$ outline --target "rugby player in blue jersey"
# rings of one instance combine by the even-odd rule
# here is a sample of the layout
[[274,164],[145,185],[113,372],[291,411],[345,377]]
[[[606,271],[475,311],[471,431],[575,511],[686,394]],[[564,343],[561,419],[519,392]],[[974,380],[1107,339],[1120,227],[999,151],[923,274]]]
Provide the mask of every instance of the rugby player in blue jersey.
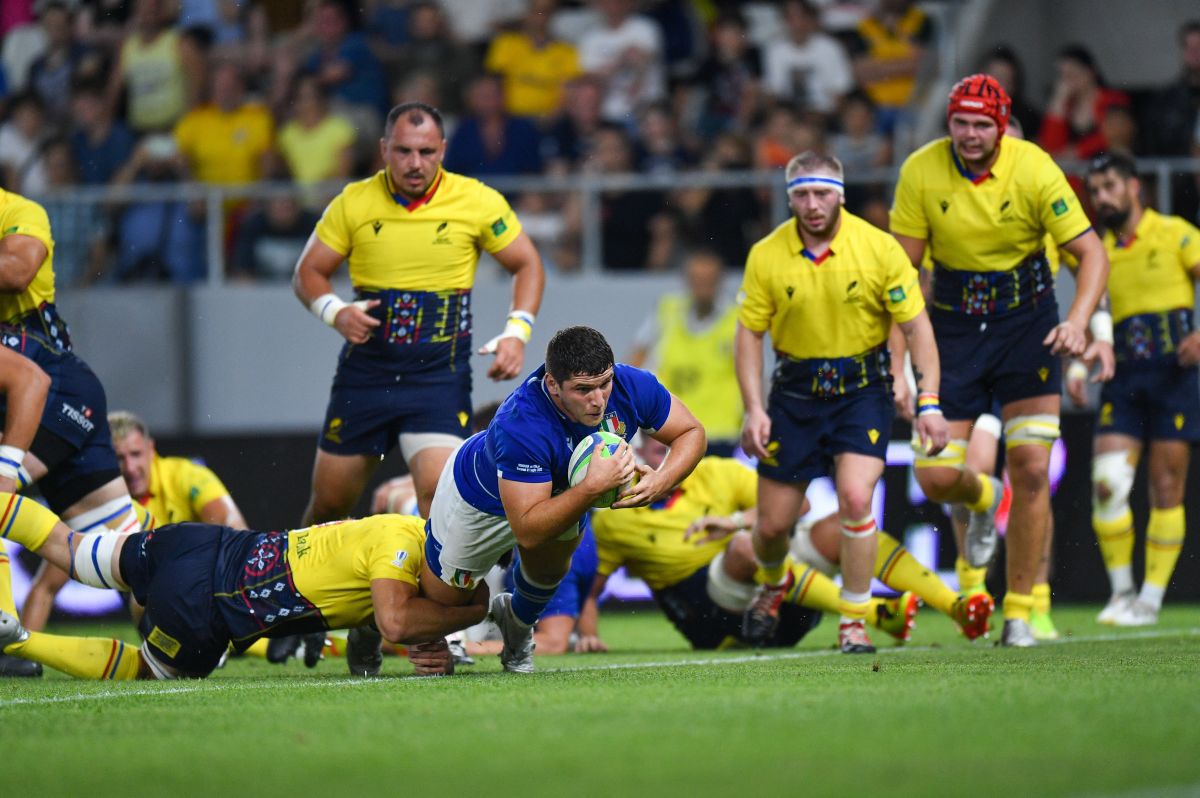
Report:
[[[548,344],[545,364],[536,370],[503,402],[488,429],[467,439],[443,470],[432,502],[421,585],[431,599],[451,606],[469,603],[478,581],[515,543],[521,562],[514,575],[516,592],[493,598],[490,613],[505,638],[500,658],[505,671],[533,672],[533,627],[568,570],[579,539],[579,521],[590,506],[607,491],[626,484],[636,472],[639,481],[620,495],[615,509],[646,506],[662,497],[689,475],[706,450],[705,430],[688,409],[650,373],[615,361],[611,347],[598,331],[578,325],[557,332]],[[574,447],[591,433],[604,429],[629,441],[639,429],[671,447],[671,453],[657,469],[637,464],[626,442],[610,458],[593,457],[584,480],[572,488],[568,482],[568,464]]]

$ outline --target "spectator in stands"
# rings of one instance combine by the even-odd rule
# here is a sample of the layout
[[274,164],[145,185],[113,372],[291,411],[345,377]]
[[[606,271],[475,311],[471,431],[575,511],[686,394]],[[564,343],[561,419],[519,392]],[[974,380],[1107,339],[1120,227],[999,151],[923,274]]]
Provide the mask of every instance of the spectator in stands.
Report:
[[499,33],[492,41],[485,60],[485,69],[503,76],[506,111],[513,116],[546,117],[556,113],[562,105],[565,84],[581,74],[578,52],[572,44],[552,39],[549,33],[549,22],[557,6],[557,0],[533,0],[519,30]]
[[502,86],[499,76],[485,74],[474,79],[467,88],[467,101],[468,115],[463,118],[449,141],[444,166],[447,171],[474,176],[520,174],[535,174],[541,171],[540,135],[535,125],[527,119],[509,116],[505,113]]
[[1108,144],[1101,129],[1108,109],[1115,105],[1129,106],[1129,99],[1123,92],[1108,88],[1090,51],[1080,45],[1070,45],[1060,50],[1057,61],[1057,77],[1050,102],[1043,118],[1038,138],[1041,145],[1054,156],[1087,159],[1107,149]]
[[388,94],[385,76],[381,64],[370,49],[362,33],[352,28],[352,20],[346,5],[338,0],[319,0],[313,12],[312,28],[317,42],[317,49],[302,63],[301,72],[314,75],[331,95],[347,107],[347,112],[361,124],[372,129],[388,110]]
[[437,76],[442,104],[435,106],[449,115],[456,116],[462,111],[463,88],[477,72],[478,61],[468,49],[457,45],[449,35],[444,15],[434,2],[417,2],[410,5],[408,40],[396,65],[396,75],[400,79],[420,70]]
[[660,29],[650,20],[634,13],[634,0],[593,0],[603,17],[603,26],[587,30],[580,42],[580,57],[582,68],[602,81],[604,88],[602,114],[606,120],[630,124],[635,111],[644,104],[657,101],[666,96],[666,86],[663,62],[663,44]]
[[704,95],[698,126],[700,134],[707,139],[727,131],[745,133],[749,131],[761,101],[762,62],[759,50],[748,41],[745,19],[737,11],[727,11],[718,16],[713,26],[709,55],[699,68],[692,81],[692,88]]
[[681,140],[675,119],[669,106],[664,102],[648,106],[639,116],[637,144],[635,150],[636,171],[646,174],[669,174],[685,170],[696,163],[696,158]]
[[83,83],[75,86],[71,100],[73,129],[70,138],[76,173],[80,182],[91,185],[107,184],[132,155],[136,140],[124,123],[113,118],[104,99],[104,90],[96,83]]
[[0,179],[6,189],[26,195],[38,195],[46,189],[47,182],[41,150],[46,134],[45,115],[41,100],[31,92],[25,92],[10,99],[8,120],[0,126]]
[[913,97],[919,72],[931,48],[934,31],[932,20],[910,0],[880,0],[876,10],[861,21],[849,39],[855,77],[877,108],[877,121],[882,132],[891,133]]
[[[682,216],[685,237],[689,244],[715,249],[725,264],[739,267],[744,264],[746,255],[751,245],[766,233],[762,204],[756,191],[749,187],[712,189],[702,188],[687,189],[677,192],[675,204]],[[701,167],[705,173],[751,169],[749,147],[743,138],[730,132],[717,137],[707,152]]]
[[697,9],[698,4],[690,0],[658,0],[645,4],[645,15],[659,27],[663,43],[663,62],[672,84],[679,79],[685,79],[694,73],[705,51],[703,35],[704,26]]
[[316,77],[310,75],[299,78],[294,87],[291,119],[281,127],[278,137],[278,148],[290,174],[297,183],[310,184],[337,178],[347,178],[352,174],[354,166],[354,147],[357,134],[351,122],[341,115],[330,111],[327,91]]
[[1137,145],[1138,129],[1135,117],[1131,107],[1123,105],[1115,105],[1109,108],[1103,119],[1101,126],[1101,132],[1107,144],[1106,152],[1118,153],[1131,158],[1137,154]]
[[781,103],[787,103],[802,111],[809,111],[828,116],[835,112],[842,96],[853,87],[854,81],[850,63],[841,44],[820,29],[818,12],[809,0],[786,0],[783,7],[788,36],[769,43],[765,55],[765,84],[767,92]]
[[1007,92],[1012,102],[1011,117],[1017,119],[1023,131],[1033,132],[1040,130],[1042,116],[1041,111],[1024,95],[1025,83],[1024,67],[1013,49],[1005,44],[999,44],[992,48],[984,62],[981,71],[994,77]]
[[209,102],[188,112],[179,122],[174,133],[179,152],[186,164],[188,173],[198,181],[217,184],[242,184],[256,181],[265,173],[274,142],[274,122],[268,110],[260,103],[247,100],[245,80],[238,64],[224,61],[213,68]]
[[527,10],[528,0],[438,0],[448,22],[451,36],[457,42],[472,50],[473,62],[478,63],[489,42],[501,27],[519,21]]
[[[1189,156],[1200,157],[1200,19],[1194,19],[1181,26],[1178,35],[1181,63],[1179,76],[1157,94],[1150,113],[1142,124],[1150,154],[1166,156]],[[1173,208],[1177,214],[1193,221],[1200,221],[1200,175],[1177,175],[1173,182]]]
[[877,109],[868,94],[861,90],[854,90],[844,97],[838,117],[838,132],[830,136],[829,143],[830,152],[841,161],[847,174],[856,174],[884,167],[891,163],[892,150],[889,138],[881,133],[876,118]]
[[117,109],[122,90],[126,93],[126,121],[129,128],[137,134],[168,131],[203,94],[205,70],[205,56],[194,37],[184,36],[171,26],[171,10],[166,0],[136,0],[132,18],[132,29],[121,44],[115,74],[108,84],[107,102],[111,113]]
[[563,111],[550,126],[543,140],[543,154],[552,166],[562,168],[575,168],[587,152],[591,150],[593,137],[602,125],[603,84],[597,77],[583,76],[567,84],[566,98]]
[[825,145],[822,128],[813,122],[811,118],[802,119],[794,109],[784,104],[770,110],[763,125],[759,128],[755,148],[755,163],[758,168],[783,168],[796,153],[807,151],[825,152]]
[[74,80],[93,80],[100,77],[104,59],[101,53],[77,41],[74,36],[72,12],[63,1],[58,0],[44,4],[40,11],[40,21],[46,37],[46,49],[31,65],[29,75],[29,88],[39,96],[45,106],[48,120],[57,127],[63,127],[67,121],[71,95],[70,88]]
[[261,207],[248,214],[240,226],[236,237],[231,266],[230,277],[262,280],[290,280],[302,250],[318,219],[318,215],[304,208],[296,198],[289,196],[274,196],[264,202]]
[[[107,225],[100,207],[94,203],[69,202],[60,197],[43,201],[49,219],[54,239],[54,267],[57,284],[63,286],[87,282],[102,269],[106,255]],[[74,166],[70,142],[65,138],[53,138],[42,147],[48,189],[66,191],[79,182]]]

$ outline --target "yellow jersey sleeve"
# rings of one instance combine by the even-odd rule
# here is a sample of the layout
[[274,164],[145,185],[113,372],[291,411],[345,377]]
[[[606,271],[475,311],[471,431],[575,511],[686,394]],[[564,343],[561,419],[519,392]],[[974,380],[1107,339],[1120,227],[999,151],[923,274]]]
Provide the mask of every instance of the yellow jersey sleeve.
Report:
[[205,466],[190,460],[182,459],[176,477],[179,482],[179,493],[186,496],[194,518],[199,518],[201,509],[211,502],[229,496],[229,492],[214,472]]
[[1181,230],[1179,236],[1179,250],[1181,263],[1189,272],[1200,265],[1200,230],[1182,218],[1177,220]]
[[368,580],[383,579],[391,579],[417,586],[422,564],[422,556],[415,556],[407,540],[399,538],[382,540],[368,553],[365,564],[365,573]]
[[319,240],[339,254],[345,256],[351,251],[351,232],[346,214],[345,192],[334,198],[327,207],[316,225],[315,232]]
[[907,322],[918,316],[925,306],[924,300],[919,283],[919,274],[898,242],[892,239],[884,246],[885,274],[884,291],[881,299],[894,321],[901,323]]
[[770,326],[775,313],[775,307],[764,272],[768,268],[763,246],[756,245],[749,251],[741,288],[738,295],[738,321],[745,327],[754,332],[765,332]]
[[612,538],[609,520],[616,511],[607,509],[594,512],[591,521],[597,550],[598,562],[598,574],[608,576],[617,570],[625,563],[619,547]]
[[905,161],[900,170],[892,207],[889,214],[889,225],[891,233],[928,241],[930,226],[924,211],[923,200],[923,187],[920,182],[917,165],[910,159]]
[[479,239],[484,250],[492,254],[499,252],[513,242],[522,230],[519,220],[507,201],[498,191],[480,183],[478,200],[480,216]]
[[1058,245],[1067,243],[1088,230],[1091,224],[1078,199],[1062,171],[1047,154],[1040,165],[1038,183],[1040,216],[1043,227]]
[[16,194],[0,190],[0,239],[15,235],[29,236],[41,242],[47,248],[47,255],[27,288],[23,292],[0,294],[0,321],[10,321],[36,308],[43,302],[53,302],[55,298],[53,263],[54,243],[47,213],[40,204]]

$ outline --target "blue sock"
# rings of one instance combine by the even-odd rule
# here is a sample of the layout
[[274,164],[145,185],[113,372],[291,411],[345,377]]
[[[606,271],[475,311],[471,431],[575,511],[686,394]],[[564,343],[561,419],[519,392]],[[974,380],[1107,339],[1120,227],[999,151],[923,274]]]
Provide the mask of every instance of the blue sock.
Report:
[[522,566],[518,565],[514,574],[515,589],[511,607],[514,615],[523,623],[529,626],[534,625],[558,588],[558,582],[550,586],[546,586],[535,583],[526,575]]

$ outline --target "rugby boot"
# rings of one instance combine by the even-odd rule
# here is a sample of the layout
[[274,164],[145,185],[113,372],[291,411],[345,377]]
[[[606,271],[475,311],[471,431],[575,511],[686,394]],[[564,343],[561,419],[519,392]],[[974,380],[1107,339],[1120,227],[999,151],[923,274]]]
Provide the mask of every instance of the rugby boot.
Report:
[[860,620],[839,623],[838,642],[840,651],[844,654],[868,654],[875,653],[876,649],[867,635],[864,622]]
[[1030,628],[1036,640],[1043,641],[1056,640],[1060,638],[1060,635],[1049,612],[1041,613],[1036,611],[1031,613],[1030,622]]
[[304,665],[308,668],[314,668],[323,657],[323,651],[327,643],[326,634],[324,630],[301,635],[300,648]]
[[759,584],[750,604],[743,614],[742,636],[746,643],[755,646],[762,646],[773,636],[778,626],[780,608],[786,595],[794,585],[795,576],[789,567],[784,583],[777,585]]
[[983,567],[990,563],[996,551],[998,540],[998,532],[996,527],[995,518],[1003,496],[1003,484],[999,479],[989,476],[988,478],[993,484],[995,498],[991,506],[987,510],[979,512],[971,512],[966,529],[964,542],[965,558],[972,567]]
[[960,596],[951,609],[951,617],[960,630],[968,640],[975,640],[988,634],[990,627],[989,621],[994,609],[994,602],[991,596],[985,592],[976,592],[969,595]]
[[1117,622],[1117,618],[1125,614],[1136,599],[1136,594],[1132,591],[1113,593],[1108,602],[1096,619],[1098,623],[1114,626]]
[[[42,673],[42,667],[40,663],[32,662],[0,653],[0,675],[4,677],[40,677]],[[0,610],[0,652],[7,646],[25,641],[29,638],[29,633],[20,623],[19,619]]]
[[1004,623],[1000,645],[1004,647],[1035,647],[1037,642],[1027,621],[1019,619],[1007,619]]
[[1114,619],[1114,625],[1122,627],[1136,627],[1157,625],[1158,619],[1158,609],[1152,605],[1139,599],[1134,601]]
[[533,653],[535,648],[532,626],[526,626],[511,612],[512,593],[500,593],[491,599],[489,619],[500,628],[503,641],[503,646],[499,656],[503,669],[508,672],[519,673],[534,673]]
[[355,676],[374,677],[379,675],[382,667],[382,636],[378,631],[369,626],[361,626],[349,630],[347,638],[346,657],[350,673]]
[[915,618],[921,605],[920,599],[911,590],[896,597],[888,599],[872,599],[871,624],[891,635],[901,644],[910,640],[912,631],[915,627]]
[[282,664],[291,658],[295,656],[301,641],[301,635],[290,635],[282,637],[268,639],[266,657],[267,661],[273,664]]
[[0,678],[36,678],[43,676],[43,667],[40,663],[0,653]]

